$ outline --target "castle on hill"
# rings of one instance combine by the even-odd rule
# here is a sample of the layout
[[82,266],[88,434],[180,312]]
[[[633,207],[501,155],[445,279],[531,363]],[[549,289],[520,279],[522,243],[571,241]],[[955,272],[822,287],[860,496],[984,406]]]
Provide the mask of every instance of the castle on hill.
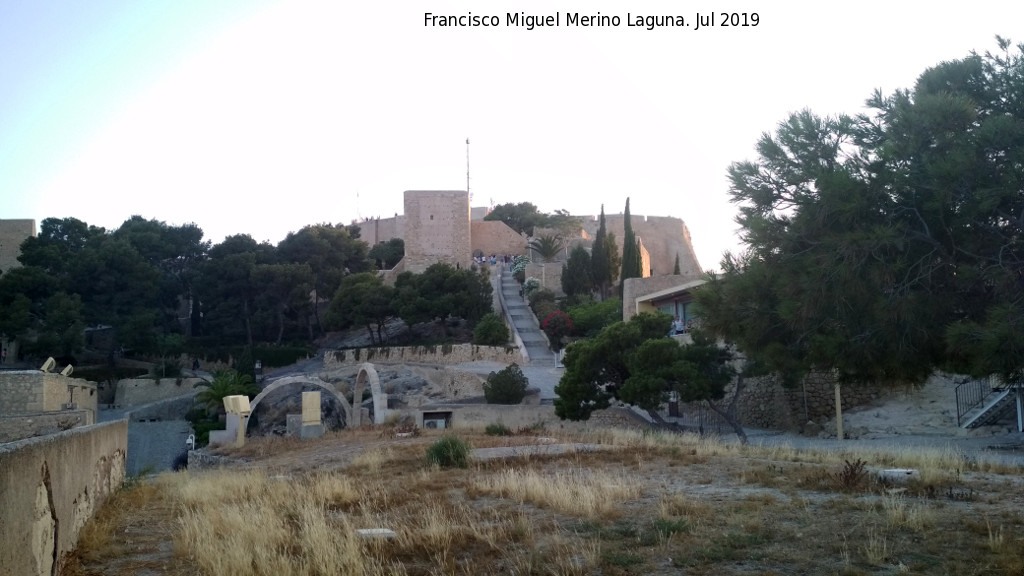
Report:
[[[403,271],[421,272],[434,263],[443,262],[453,266],[470,266],[474,254],[492,255],[527,253],[527,238],[517,233],[503,222],[483,220],[489,209],[482,207],[471,208],[468,191],[437,191],[411,190],[404,193],[404,214],[355,222],[360,228],[360,237],[371,245],[399,237],[405,244],[405,257],[392,273]],[[632,227],[641,244],[644,277],[672,275],[677,257],[681,276],[697,279],[702,272],[691,243],[690,234],[684,222],[677,217],[631,215]],[[583,227],[578,237],[567,239],[567,253],[578,244],[589,248],[599,225],[598,216],[577,216]],[[614,235],[621,254],[624,235],[624,214],[605,214],[606,230]],[[549,276],[560,271],[548,270]]]

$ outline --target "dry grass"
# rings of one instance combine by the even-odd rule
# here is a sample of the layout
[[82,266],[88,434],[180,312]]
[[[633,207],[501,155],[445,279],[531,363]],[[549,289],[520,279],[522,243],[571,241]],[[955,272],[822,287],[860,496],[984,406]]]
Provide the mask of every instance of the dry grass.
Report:
[[[466,469],[439,469],[425,464],[425,449],[441,434],[424,430],[423,438],[398,440],[385,432],[363,429],[281,450],[278,441],[244,454],[245,468],[168,474],[112,498],[82,536],[77,574],[136,574],[144,559],[134,558],[124,527],[151,526],[153,541],[174,542],[153,573],[314,575],[339,574],[790,574],[870,574],[885,573],[998,575],[1024,573],[1024,527],[1021,470],[991,467],[945,451],[799,451],[791,447],[755,448],[693,436],[608,430],[559,435],[558,441],[600,442],[612,448],[596,452],[479,462]],[[892,491],[872,478],[847,488],[836,479],[847,461],[863,460],[869,472],[888,467],[918,467],[920,479],[904,491]],[[473,446],[520,445],[523,437],[491,438],[480,433],[463,435]],[[364,539],[355,532],[365,527],[394,529],[395,539]],[[972,498],[958,498],[955,491],[971,490]]]
[[614,517],[621,509],[622,503],[640,496],[640,486],[622,474],[613,475],[602,471],[573,468],[568,470],[547,474],[532,470],[508,469],[473,480],[471,486],[480,492],[513,498],[521,502],[528,501],[538,506],[551,508],[563,513],[592,519]]

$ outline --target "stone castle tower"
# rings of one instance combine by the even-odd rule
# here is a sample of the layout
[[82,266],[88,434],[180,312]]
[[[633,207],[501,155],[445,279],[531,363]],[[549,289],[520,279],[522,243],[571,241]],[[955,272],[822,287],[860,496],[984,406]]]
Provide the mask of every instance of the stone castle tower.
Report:
[[471,232],[469,195],[467,191],[419,191],[412,190],[404,192],[404,236],[405,246],[404,269],[418,274],[434,263],[442,262],[454,266],[466,266],[471,258]]

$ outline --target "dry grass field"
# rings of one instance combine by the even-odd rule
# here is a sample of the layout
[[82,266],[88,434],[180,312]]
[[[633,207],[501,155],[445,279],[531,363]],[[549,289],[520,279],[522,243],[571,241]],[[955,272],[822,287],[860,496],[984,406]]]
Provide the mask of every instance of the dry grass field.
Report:
[[[425,431],[421,437],[395,440],[392,429],[343,431],[315,441],[257,439],[231,454],[240,463],[220,469],[171,473],[132,482],[112,498],[83,531],[78,549],[63,575],[203,575],[550,574],[865,575],[886,574],[1024,575],[1024,477],[1021,470],[941,451],[909,450],[899,453],[798,451],[791,448],[744,447],[698,437],[609,430],[557,435],[557,442],[600,443],[602,449],[559,455],[469,461],[467,468],[443,468],[427,462],[426,451],[442,434]],[[537,443],[529,436],[497,437],[459,431],[459,437],[476,448]],[[877,470],[896,467],[917,468],[920,476],[904,486],[885,485],[877,480]],[[393,529],[394,539],[359,536],[357,529]]]

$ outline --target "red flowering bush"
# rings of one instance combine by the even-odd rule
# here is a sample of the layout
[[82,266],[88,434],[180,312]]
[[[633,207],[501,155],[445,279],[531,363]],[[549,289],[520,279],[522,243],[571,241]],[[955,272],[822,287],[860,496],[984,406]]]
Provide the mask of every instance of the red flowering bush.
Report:
[[562,338],[571,334],[573,327],[571,318],[564,312],[560,310],[555,310],[547,315],[542,322],[541,327],[544,332],[548,337],[552,350],[557,353],[562,347]]

